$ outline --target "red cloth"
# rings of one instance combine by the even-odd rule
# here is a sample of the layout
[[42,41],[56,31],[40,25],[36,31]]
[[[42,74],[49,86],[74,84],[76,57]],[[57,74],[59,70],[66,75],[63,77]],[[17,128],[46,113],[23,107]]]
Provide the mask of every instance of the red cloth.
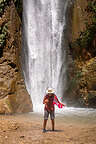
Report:
[[63,104],[59,102],[58,98],[55,96],[54,99],[53,103],[55,106],[55,103],[58,107],[59,108],[63,108]]
[[[53,102],[54,98],[54,95],[51,96],[51,98],[48,94],[44,97],[43,104],[45,104],[45,110],[52,111],[54,111],[54,106]],[[48,103],[45,103],[45,100],[48,100]]]
[[[63,108],[64,105],[61,103],[59,101],[56,95],[54,94],[51,96],[49,96],[48,94],[44,97],[43,104],[45,104],[45,110],[52,111],[54,111],[54,105],[57,105],[59,109],[60,108]],[[45,100],[48,100],[48,103],[45,103]]]

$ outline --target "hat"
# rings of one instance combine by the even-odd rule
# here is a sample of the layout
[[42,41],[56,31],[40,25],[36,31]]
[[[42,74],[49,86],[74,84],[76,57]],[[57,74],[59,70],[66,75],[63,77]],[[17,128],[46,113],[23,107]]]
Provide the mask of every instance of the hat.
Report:
[[46,91],[46,93],[54,93],[55,92],[52,88],[48,88]]

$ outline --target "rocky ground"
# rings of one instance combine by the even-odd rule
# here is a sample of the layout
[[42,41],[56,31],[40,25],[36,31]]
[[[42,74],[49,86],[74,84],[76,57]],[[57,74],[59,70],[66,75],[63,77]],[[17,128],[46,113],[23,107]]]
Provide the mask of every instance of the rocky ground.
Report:
[[42,133],[42,126],[43,116],[38,114],[24,114],[22,115],[0,115],[0,144],[96,144],[96,137],[95,139],[96,133],[96,123],[92,124],[94,123],[89,124],[87,123],[85,124],[80,121],[78,122],[74,121],[74,122],[70,120],[66,120],[65,118],[56,117],[56,129],[53,133],[51,130],[50,120],[49,119],[47,127],[47,131],[46,133]]

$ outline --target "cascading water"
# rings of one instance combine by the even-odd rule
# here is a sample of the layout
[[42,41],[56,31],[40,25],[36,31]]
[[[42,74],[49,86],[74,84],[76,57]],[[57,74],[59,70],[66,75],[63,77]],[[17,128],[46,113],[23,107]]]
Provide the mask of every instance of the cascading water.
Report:
[[36,111],[41,111],[43,107],[42,108],[42,103],[45,92],[48,87],[53,87],[59,99],[63,97],[64,95],[64,91],[66,88],[66,80],[67,82],[66,69],[67,65],[66,64],[66,44],[64,44],[64,38],[65,36],[64,31],[66,28],[66,14],[69,1],[67,0],[23,0],[23,46],[22,50],[23,50],[22,58],[23,70],[26,86],[28,91],[31,96],[33,104],[33,110]]

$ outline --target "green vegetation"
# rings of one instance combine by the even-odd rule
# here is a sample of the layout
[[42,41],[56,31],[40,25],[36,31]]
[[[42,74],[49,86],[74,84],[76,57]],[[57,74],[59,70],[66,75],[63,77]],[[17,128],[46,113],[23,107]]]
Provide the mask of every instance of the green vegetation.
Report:
[[[80,105],[90,107],[96,107],[96,89],[89,89],[89,85],[91,85],[91,81],[89,81],[87,80],[88,76],[91,77],[88,74],[88,71],[91,70],[91,68],[94,75],[96,68],[92,69],[92,65],[91,67],[90,65],[90,69],[87,69],[87,67],[85,67],[86,72],[85,70],[84,72],[84,65],[89,64],[90,62],[89,60],[96,57],[96,0],[88,0],[88,4],[85,10],[88,16],[88,18],[85,23],[86,28],[85,29],[84,31],[81,31],[77,39],[69,44],[72,55],[75,62],[76,70],[74,71],[74,75],[72,79],[71,77],[69,88],[69,92],[72,91],[73,93],[76,92],[77,98],[80,104]],[[89,78],[91,79],[93,78]],[[75,88],[75,92],[74,90]]]
[[[82,58],[82,50],[84,50],[84,49],[91,54],[92,57],[95,57],[96,55],[96,45],[93,45],[94,38],[96,38],[96,0],[91,1],[93,0],[89,1],[88,3],[88,5],[86,9],[86,10],[90,16],[91,21],[89,24],[86,20],[86,30],[80,33],[79,38],[78,38],[73,42],[70,44],[70,47],[73,53],[73,58],[74,56],[75,58],[81,56]],[[73,52],[73,48],[74,50],[78,49],[77,55],[75,55],[75,51]]]
[[[4,13],[4,11],[6,7],[7,6],[10,4],[8,3],[12,1],[10,0],[0,0],[0,18]],[[13,0],[14,3],[16,7],[18,13],[21,18],[22,18],[22,0]]]
[[3,49],[6,44],[6,40],[8,32],[8,23],[4,24],[4,25],[0,27],[0,57],[2,57],[3,53]]
[[10,0],[0,0],[0,17],[3,15],[5,7],[9,4]]

